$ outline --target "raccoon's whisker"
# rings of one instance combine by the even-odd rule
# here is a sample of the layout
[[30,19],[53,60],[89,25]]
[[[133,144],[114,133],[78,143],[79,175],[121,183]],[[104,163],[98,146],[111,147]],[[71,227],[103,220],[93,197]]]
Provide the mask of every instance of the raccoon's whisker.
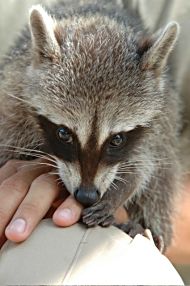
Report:
[[147,164],[146,163],[142,164],[144,163],[137,163],[125,164],[124,166],[124,164],[119,167],[121,169],[128,167],[128,168],[133,169],[137,168],[138,167],[146,167],[159,166],[163,166],[163,167],[168,165],[169,166],[172,164],[170,163],[166,163],[168,162],[162,163],[153,163],[155,162]]
[[140,162],[137,162],[133,164],[137,166],[140,165],[146,165],[144,164],[151,166],[159,166],[170,165],[173,163],[164,161],[159,161],[147,162],[146,164],[146,161],[142,162],[144,161]]
[[[40,169],[43,167],[40,165],[34,165],[36,164],[32,165],[30,171]],[[28,165],[23,165],[19,167],[18,170],[20,170],[28,167]],[[50,174],[50,172],[47,172],[47,174]]]
[[158,162],[168,161],[170,160],[166,157],[164,158],[152,158],[151,160],[149,159],[140,159],[133,161],[119,163],[122,165],[125,164],[123,165],[128,164],[134,164],[142,162],[144,163],[145,162],[153,163]]
[[60,177],[60,172],[59,174],[60,166],[56,165],[56,168],[54,170],[50,172],[52,175],[56,175],[57,176],[62,180]]
[[[117,174],[121,175],[122,174],[129,174],[132,175],[130,174],[139,175],[140,172],[136,172],[122,171],[117,171]],[[153,178],[158,179],[162,176],[159,176],[159,174],[155,175],[151,174],[150,176]],[[144,169],[141,170],[144,172]],[[140,171],[141,171],[140,167],[139,170]],[[164,169],[163,167],[162,170]]]
[[10,149],[4,149],[4,151],[14,152],[16,154],[21,155],[32,156],[36,158],[44,158],[44,156],[38,154],[34,154],[33,152],[33,154],[30,152],[21,151],[15,150],[8,148]]
[[[53,156],[43,151],[37,149],[33,149],[29,148],[16,146],[12,145],[4,144],[0,144],[0,147],[4,147],[13,148],[18,150],[22,150],[26,151],[39,153],[45,155],[43,154],[47,154],[51,156]],[[37,145],[35,148],[36,148],[39,146]]]
[[163,162],[165,161],[161,162],[159,162],[153,161],[155,162],[146,161],[148,162],[144,161],[145,162],[141,161],[143,162],[137,162],[122,164],[121,167],[125,166],[123,167],[130,166],[128,167],[142,166],[146,165],[151,166],[158,165],[162,166],[163,165],[171,165],[171,163],[169,162]]
[[127,180],[122,178],[118,176],[115,176],[115,180],[122,182],[125,184],[129,183],[128,182]]
[[21,166],[21,167],[18,168],[26,167],[30,165],[38,167],[41,167],[38,165],[42,165],[50,167],[57,168],[57,166],[49,163],[41,162],[30,162],[29,160],[29,163]]
[[122,172],[118,171],[117,174],[120,175],[138,175],[138,173],[136,172],[130,172],[126,171],[128,172],[124,171],[120,171]]
[[9,93],[7,93],[7,95],[19,101],[28,105],[28,101],[14,95]]
[[167,166],[169,167],[161,165],[160,165],[139,165],[135,166],[128,166],[120,168],[120,171],[126,171],[124,170],[130,171],[130,170],[134,172],[132,173],[136,173],[132,170],[140,170],[156,167],[161,167],[162,170],[167,170],[171,167]]
[[138,174],[138,172],[136,172],[133,170],[130,169],[132,168],[119,168],[118,167],[117,174]]
[[52,174],[50,175],[54,175],[59,176],[59,173],[57,172],[52,172],[54,171],[48,173]]
[[[40,166],[34,166],[33,164],[33,168],[30,169],[30,171],[37,170],[35,169],[39,169],[42,167]],[[18,170],[20,170],[28,167],[28,165],[23,165],[19,167]]]
[[119,171],[126,171],[130,172],[130,171],[134,173],[135,171],[136,170],[155,167],[159,165],[137,165],[135,166],[127,166],[119,167]]
[[[32,149],[23,147],[19,147],[11,145],[2,145],[1,143],[0,147],[5,147],[9,148],[4,150],[8,151],[12,151],[16,152],[17,151],[19,155],[21,150],[22,151],[30,152],[31,153],[26,153],[26,155],[38,155],[36,154],[41,155],[45,156],[41,158],[45,158],[49,157],[48,158],[49,162],[50,160],[55,163],[56,161],[56,157],[50,154],[40,150]],[[45,157],[46,155],[47,157]]]
[[60,178],[56,179],[56,180],[58,187],[59,185],[63,185],[63,182],[60,180],[58,179]]
[[45,159],[53,162],[54,164],[55,162],[56,161],[48,160],[50,159],[46,156],[40,154],[30,153],[32,152],[20,151],[12,149],[8,148],[10,149],[3,149],[6,151],[13,152],[17,154],[22,155],[31,156],[36,158]]
[[118,186],[113,182],[111,182],[110,184],[110,188],[111,186],[116,190],[118,190]]
[[107,180],[109,182],[110,186],[108,187],[112,187],[116,190],[118,190],[118,186],[113,182],[115,181],[113,181],[109,178],[109,174],[113,172],[110,171],[109,173],[105,178],[105,180]]
[[63,184],[64,184],[61,178],[58,176],[58,179],[57,177],[56,182]]
[[121,162],[121,164],[130,163],[141,162],[145,162],[149,161],[147,162],[161,161],[168,160],[168,158],[167,157],[157,158],[153,157],[155,158],[152,157],[151,159],[146,159],[144,158],[140,159],[136,159],[135,161]]

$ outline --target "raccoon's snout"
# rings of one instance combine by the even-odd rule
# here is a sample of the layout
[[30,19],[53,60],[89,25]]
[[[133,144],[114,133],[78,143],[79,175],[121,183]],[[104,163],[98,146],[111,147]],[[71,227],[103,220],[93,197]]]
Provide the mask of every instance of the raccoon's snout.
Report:
[[75,197],[77,201],[81,203],[84,207],[88,207],[92,205],[97,202],[100,198],[100,191],[98,190],[94,187],[89,188],[83,187],[81,187],[75,191],[74,194]]

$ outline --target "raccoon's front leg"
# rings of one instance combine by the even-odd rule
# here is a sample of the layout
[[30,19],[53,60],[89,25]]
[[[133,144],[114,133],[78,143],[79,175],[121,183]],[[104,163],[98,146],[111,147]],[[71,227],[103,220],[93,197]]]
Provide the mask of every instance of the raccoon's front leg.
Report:
[[122,182],[118,182],[117,185],[118,189],[117,191],[114,187],[106,191],[102,198],[96,203],[90,207],[84,209],[82,216],[82,221],[87,225],[90,227],[95,225],[108,226],[114,223],[114,215],[116,211],[119,207],[123,206],[124,203],[131,194],[131,193],[135,191],[138,183],[138,182],[139,181],[134,179],[134,175],[131,175],[130,178],[128,176],[128,184],[123,184]]
[[141,224],[134,222],[136,221],[129,220],[127,223],[123,224],[115,224],[115,226],[119,228],[119,229],[123,231],[133,238],[138,234],[140,234],[146,237],[150,240],[153,240],[155,244],[162,254],[165,249],[164,240],[162,236],[160,235],[156,235],[153,233],[144,228]]
[[151,238],[149,232],[147,235],[147,229],[146,229],[140,224],[132,220],[130,220],[126,223],[120,224],[115,224],[115,226],[126,233],[133,238],[138,234],[140,234],[152,240],[153,239],[155,244],[161,253],[163,253],[164,249],[165,249],[164,240],[162,236],[160,235],[155,235],[155,234],[151,232]]
[[174,178],[173,174],[168,174],[165,169],[165,174],[158,174],[161,176],[156,178],[156,176],[152,179],[149,185],[146,189],[142,191],[141,195],[137,196],[133,203],[127,203],[127,210],[130,220],[131,221],[125,225],[127,226],[122,226],[121,229],[125,230],[124,228],[128,229],[127,233],[129,233],[133,230],[128,226],[132,222],[134,230],[139,223],[144,229],[150,229],[151,232],[156,245],[159,249],[165,251],[171,242],[172,236],[172,215],[174,212],[174,207],[175,193],[177,186],[176,178]]
[[114,223],[113,209],[115,209],[112,203],[106,200],[102,200],[98,202],[91,207],[84,209],[82,216],[82,219],[84,223],[90,227],[97,225],[108,226]]

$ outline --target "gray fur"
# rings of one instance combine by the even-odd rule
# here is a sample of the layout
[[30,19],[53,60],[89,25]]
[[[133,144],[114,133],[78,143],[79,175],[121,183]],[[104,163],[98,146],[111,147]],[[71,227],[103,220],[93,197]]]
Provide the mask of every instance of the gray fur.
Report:
[[[153,35],[144,29],[140,19],[135,18],[132,11],[124,11],[116,5],[121,1],[100,1],[94,4],[90,1],[66,1],[67,5],[63,4],[52,10],[53,19],[49,16],[38,5],[31,10],[30,20],[31,40],[27,28],[9,56],[2,66],[2,77],[0,95],[0,106],[1,110],[0,123],[0,144],[45,151],[45,139],[41,128],[38,122],[37,115],[43,115],[56,124],[64,124],[74,131],[84,149],[92,130],[92,126],[96,115],[97,142],[99,150],[110,134],[133,129],[137,126],[143,126],[146,131],[135,148],[131,148],[128,163],[122,162],[113,167],[113,172],[100,161],[94,180],[97,187],[101,190],[102,198],[96,205],[84,210],[84,222],[90,225],[99,224],[106,225],[111,223],[114,211],[120,206],[125,204],[132,220],[146,227],[150,228],[156,237],[163,236],[166,247],[170,243],[172,235],[171,218],[174,211],[173,205],[177,190],[180,171],[178,160],[178,134],[180,126],[179,103],[178,96],[172,86],[166,64],[167,59],[176,42],[179,30],[177,23],[171,23],[164,29]],[[74,168],[69,173],[78,174],[78,178],[74,180],[69,175],[67,164],[56,157],[60,176],[72,194],[81,181],[78,162],[70,164],[69,168]],[[2,166],[8,159],[23,158],[21,153],[1,148],[0,162]]]

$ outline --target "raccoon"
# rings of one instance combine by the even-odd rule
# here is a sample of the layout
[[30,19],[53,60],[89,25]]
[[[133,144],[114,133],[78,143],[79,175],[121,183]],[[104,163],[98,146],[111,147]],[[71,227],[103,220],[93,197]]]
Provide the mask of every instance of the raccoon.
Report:
[[165,248],[170,244],[172,236],[172,221],[175,197],[179,190],[180,168],[178,153],[180,122],[180,102],[172,81],[170,71],[167,64],[168,58],[178,38],[179,26],[176,22],[171,22],[165,27],[154,33],[146,29],[138,14],[129,7],[125,11],[121,6],[119,1],[87,1],[61,1],[48,12],[40,5],[33,6],[30,11],[29,29],[25,29],[1,65],[0,114],[0,164],[2,165],[11,159],[34,159],[36,154],[46,154],[54,158],[60,178],[68,190],[84,207],[82,221],[89,227],[97,225],[106,226],[114,223],[114,213],[121,206],[125,206],[130,220],[120,227],[129,233],[134,233],[138,225],[151,230],[156,242],[162,236]]

